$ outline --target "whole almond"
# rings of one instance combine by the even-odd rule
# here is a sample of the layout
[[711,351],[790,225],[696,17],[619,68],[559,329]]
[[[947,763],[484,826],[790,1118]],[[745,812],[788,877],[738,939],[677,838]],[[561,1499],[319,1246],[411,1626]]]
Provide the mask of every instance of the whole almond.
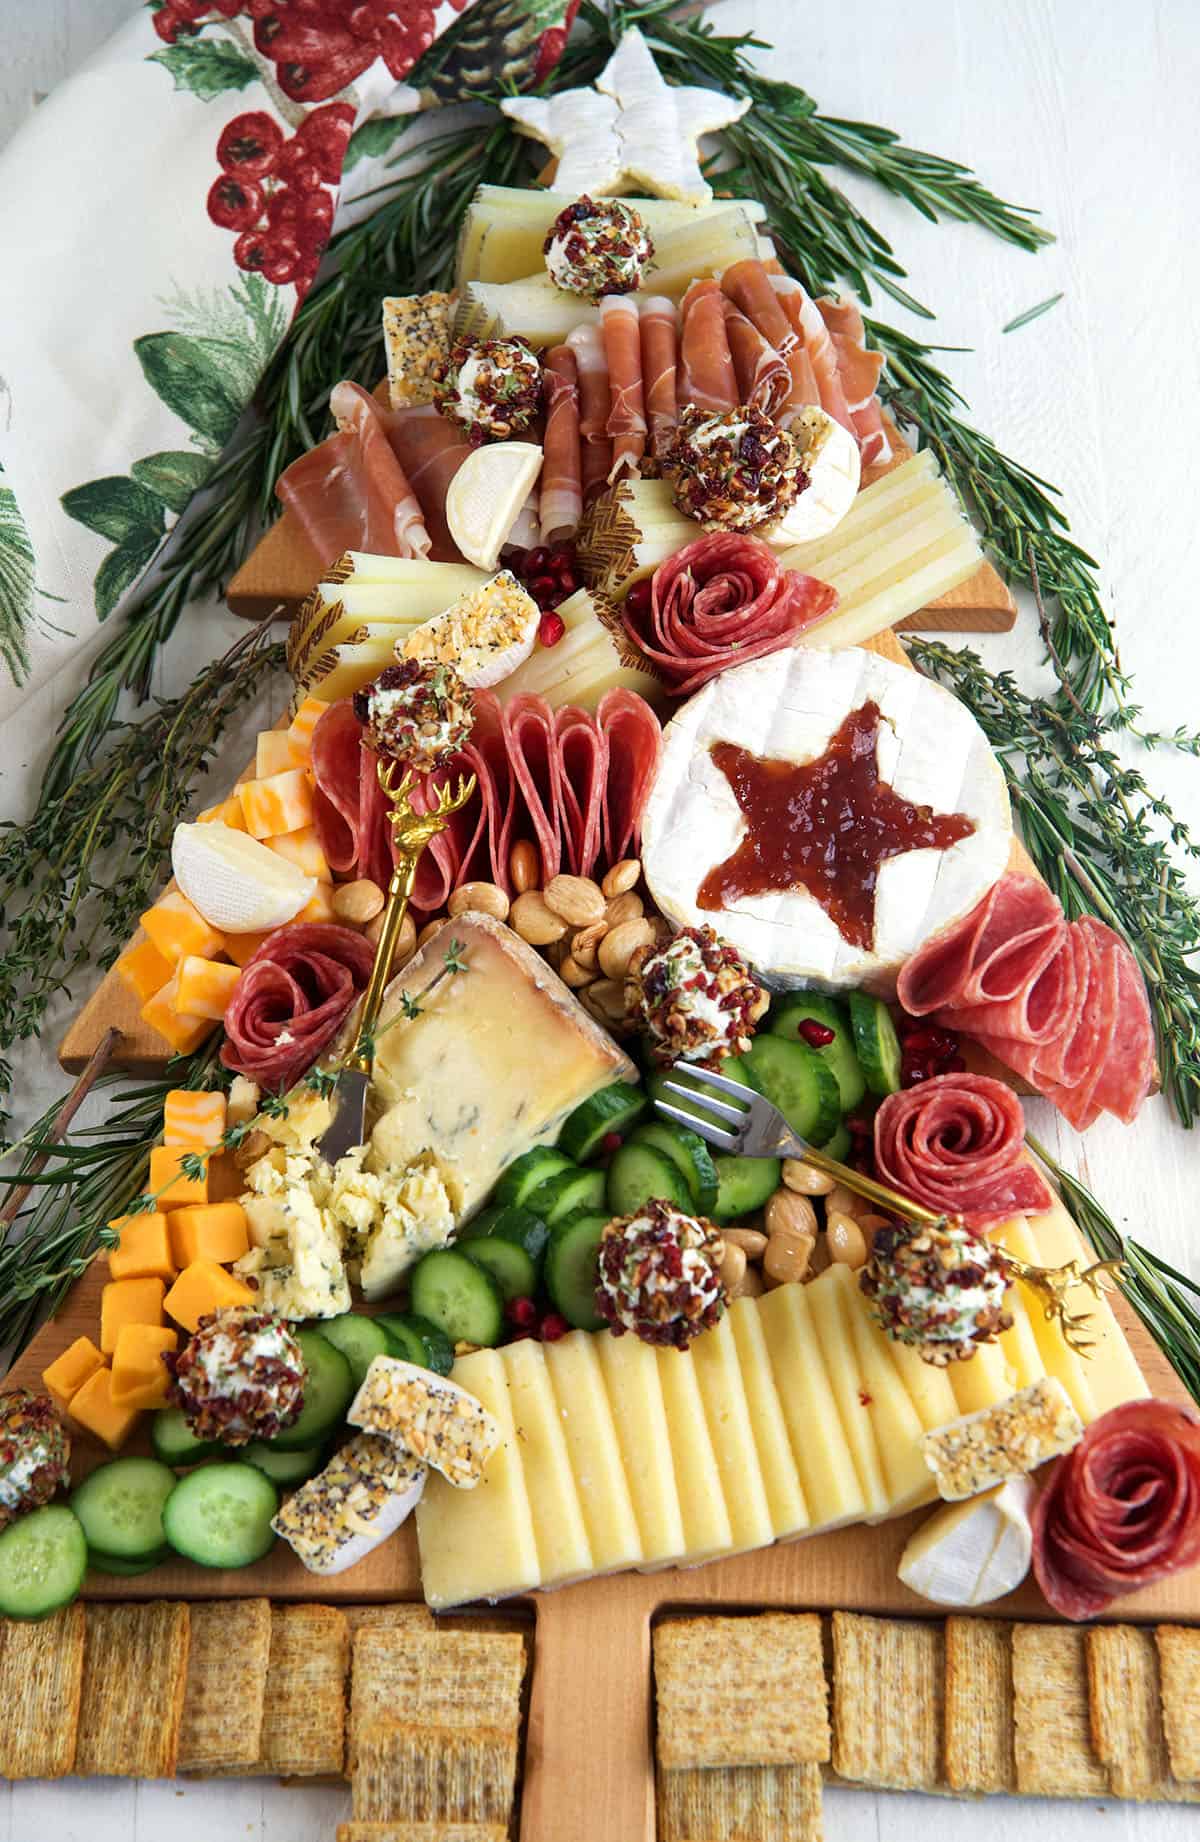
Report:
[[726,1246],[720,1265],[720,1278],[727,1292],[732,1296],[736,1296],[747,1271],[747,1257],[745,1251],[736,1244],[731,1243]]
[[428,940],[445,925],[445,917],[437,917],[426,923],[417,935],[416,940],[416,946],[418,950],[424,947]]
[[381,913],[385,903],[385,893],[373,880],[361,878],[337,886],[332,893],[331,904],[335,916],[341,921],[354,926],[364,926]]
[[648,944],[653,937],[651,925],[643,919],[629,919],[610,930],[599,943],[598,959],[601,970],[608,979],[623,981],[632,955],[636,948]]
[[560,976],[569,987],[578,989],[592,982],[594,974],[592,970],[579,964],[572,954],[568,954],[558,968]]
[[567,924],[573,927],[584,927],[605,919],[605,901],[598,884],[587,878],[560,874],[553,877],[544,889],[543,894],[546,905]]
[[817,1220],[812,1202],[808,1197],[784,1186],[776,1190],[767,1201],[764,1216],[764,1225],[767,1236],[771,1238],[782,1232],[815,1236],[817,1231]]
[[[418,946],[417,930],[411,914],[406,912],[402,920],[392,960],[392,971],[399,969],[412,958]],[[364,930],[365,937],[372,945],[377,946],[382,932],[384,917],[381,913],[368,922]],[[430,929],[441,924],[440,920],[429,925]]]
[[638,859],[624,859],[613,865],[603,878],[601,884],[602,893],[609,901],[634,888],[641,874],[641,865]]
[[759,1230],[750,1228],[722,1228],[721,1232],[726,1244],[740,1247],[748,1260],[760,1260],[765,1252],[768,1243],[767,1236]]
[[516,891],[520,894],[537,886],[540,874],[540,860],[536,846],[528,840],[521,840],[511,848],[509,863],[509,875]]
[[571,946],[572,955],[580,965],[595,972],[598,948],[607,931],[606,924],[601,922],[578,930],[573,935]]
[[642,918],[644,914],[644,905],[640,896],[631,890],[617,895],[608,901],[606,911],[606,923],[611,928],[615,928],[625,922]]
[[519,895],[513,903],[509,919],[514,930],[530,945],[541,947],[562,939],[567,930],[567,922],[548,906],[541,893],[531,889]]
[[588,997],[592,1004],[601,1011],[606,1018],[612,1021],[623,1021],[625,1013],[624,989],[621,983],[613,979],[602,979],[594,982],[587,989]]
[[490,881],[469,881],[459,886],[450,896],[448,906],[449,913],[452,917],[467,911],[483,912],[502,922],[507,919],[510,908],[509,899],[500,887]]

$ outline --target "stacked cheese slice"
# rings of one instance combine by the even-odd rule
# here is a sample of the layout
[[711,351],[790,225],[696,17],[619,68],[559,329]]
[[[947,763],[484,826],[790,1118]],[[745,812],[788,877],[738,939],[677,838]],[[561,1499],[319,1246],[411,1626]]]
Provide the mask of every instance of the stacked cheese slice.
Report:
[[[1096,1351],[1085,1363],[1071,1352],[1035,1301],[1013,1295],[1014,1328],[969,1362],[938,1370],[883,1335],[848,1268],[833,1265],[812,1282],[735,1301],[723,1321],[684,1353],[579,1330],[549,1346],[524,1341],[462,1357],[452,1373],[500,1422],[504,1438],[476,1491],[462,1494],[433,1479],[417,1512],[424,1592],[435,1608],[512,1594],[624,1568],[690,1565],[786,1539],[902,1514],[936,1496],[918,1445],[921,1433],[1003,1398],[1048,1372],[1059,1376],[1085,1422],[1147,1388],[1107,1305],[1091,1303]],[[1068,1218],[1056,1213],[1010,1228],[1013,1246],[1043,1264],[1077,1255],[1080,1243]]]

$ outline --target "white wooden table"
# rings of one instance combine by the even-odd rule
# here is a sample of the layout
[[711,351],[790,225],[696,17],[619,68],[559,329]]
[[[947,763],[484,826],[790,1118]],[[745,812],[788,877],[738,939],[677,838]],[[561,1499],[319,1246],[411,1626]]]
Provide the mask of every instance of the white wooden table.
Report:
[[[918,296],[938,310],[937,341],[974,348],[948,360],[978,423],[1007,450],[1062,487],[1078,537],[1101,563],[1125,658],[1150,719],[1164,730],[1196,720],[1200,641],[1194,594],[1200,571],[1196,510],[1196,407],[1200,399],[1200,259],[1200,138],[1196,135],[1195,74],[1200,65],[1200,5],[1186,0],[1009,0],[1001,7],[970,0],[803,0],[727,0],[712,15],[721,30],[756,29],[776,44],[766,67],[809,88],[826,112],[891,125],[912,142],[969,161],[1005,198],[1036,203],[1060,240],[1035,260],[973,229],[933,226],[864,185],[846,184],[891,238]],[[349,1809],[345,1794],[246,1781],[207,1786],[70,1781],[0,1790],[0,1842],[299,1842],[330,1842]],[[1200,1271],[1189,1221],[1200,1139],[1182,1134],[1156,1100],[1132,1131],[1104,1121],[1081,1142],[1041,1103],[1029,1109],[1034,1126],[1087,1178],[1118,1220],[1183,1267]],[[1062,1842],[1165,1842],[1197,1833],[1193,1811],[990,1799],[985,1815],[951,1800],[835,1792],[826,1800],[829,1842],[876,1836],[960,1842],[963,1825],[984,1821],[994,1842],[1024,1842],[1032,1829],[1053,1823]],[[74,69],[130,9],[131,0],[0,0],[0,145],[42,93]],[[32,703],[4,734],[2,787],[5,812],[18,817],[31,797],[49,728],[75,686],[59,683]],[[239,626],[215,606],[190,610],[162,668],[163,688],[177,689]],[[1147,772],[1200,837],[1200,766],[1184,757],[1150,761]],[[1014,635],[975,642],[990,664],[1004,662],[1036,682],[1038,649],[1028,606]],[[22,1055],[23,1108],[32,1117],[62,1086],[50,1051]],[[1005,337],[1003,323],[1061,288],[1066,296],[1046,317]]]

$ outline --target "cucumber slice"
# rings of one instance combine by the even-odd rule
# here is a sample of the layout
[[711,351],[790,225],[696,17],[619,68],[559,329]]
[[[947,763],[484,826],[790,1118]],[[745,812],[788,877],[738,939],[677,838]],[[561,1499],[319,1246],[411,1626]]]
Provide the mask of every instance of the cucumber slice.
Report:
[[866,1082],[853,1045],[853,1033],[848,1014],[841,1004],[821,993],[805,992],[786,996],[773,1009],[767,1025],[767,1033],[793,1041],[803,1041],[798,1026],[809,1019],[833,1031],[835,1040],[823,1046],[807,1044],[831,1069],[838,1084],[841,1113],[845,1115],[861,1103],[866,1090]]
[[863,992],[851,992],[848,997],[855,1049],[869,1092],[881,1098],[900,1090],[901,1050],[894,1023],[886,1005],[878,998]]
[[178,1482],[168,1465],[154,1458],[125,1457],[100,1465],[71,1493],[70,1504],[83,1529],[89,1548],[129,1561],[144,1561],[162,1548],[165,1542],[162,1517],[164,1505]]
[[839,1085],[829,1065],[808,1045],[768,1034],[756,1037],[743,1061],[753,1086],[778,1108],[791,1128],[808,1144],[822,1147],[835,1130],[840,1119]]
[[[650,1098],[656,1105],[660,1102],[685,1109],[688,1103],[677,1094],[667,1089],[666,1083],[670,1081],[712,1095],[726,1102],[730,1098],[709,1085],[706,1089],[702,1070],[667,1070],[657,1069],[647,1076],[646,1086]],[[729,1057],[720,1063],[720,1073],[731,1081],[752,1088],[754,1084],[747,1070],[744,1057]]]
[[231,1569],[250,1566],[267,1554],[275,1539],[271,1524],[280,1502],[274,1484],[256,1466],[234,1460],[202,1467],[178,1481],[164,1511],[164,1526],[169,1543],[176,1552],[204,1567]]
[[392,1342],[391,1354],[441,1375],[449,1375],[454,1361],[453,1347],[445,1332],[426,1318],[408,1314],[381,1314],[376,1321],[384,1326]]
[[547,1223],[532,1211],[520,1208],[511,1208],[501,1212],[490,1228],[488,1238],[512,1242],[522,1248],[540,1274],[541,1267],[549,1236]]
[[345,1355],[321,1334],[310,1328],[295,1333],[307,1366],[303,1405],[298,1419],[267,1442],[275,1451],[295,1452],[325,1442],[340,1424],[356,1390],[353,1373]]
[[559,1135],[558,1148],[580,1164],[597,1155],[606,1136],[613,1132],[623,1135],[647,1111],[647,1097],[641,1089],[625,1082],[618,1082],[591,1096],[568,1117]]
[[674,1161],[650,1145],[630,1141],[615,1154],[608,1167],[607,1188],[607,1206],[611,1216],[636,1215],[648,1200],[659,1199],[686,1209],[693,1208],[691,1193],[683,1173]]
[[718,1191],[717,1176],[711,1153],[703,1140],[693,1132],[665,1119],[657,1119],[635,1127],[630,1142],[649,1145],[675,1164],[682,1174],[691,1194],[693,1205],[700,1214],[707,1215],[715,1205]]
[[94,1571],[120,1577],[136,1577],[153,1570],[167,1559],[173,1551],[165,1544],[152,1555],[139,1559],[130,1559],[104,1553],[94,1548],[88,1549],[88,1567]]
[[252,1441],[243,1448],[241,1455],[245,1462],[256,1467],[271,1481],[280,1486],[294,1486],[306,1480],[322,1468],[327,1448],[322,1444],[294,1451],[277,1451],[264,1441]]
[[152,1450],[160,1461],[172,1467],[182,1468],[221,1454],[229,1449],[217,1441],[197,1439],[179,1406],[171,1406],[155,1412],[151,1418],[150,1434]]
[[426,1253],[413,1268],[410,1283],[410,1299],[415,1311],[442,1330],[453,1346],[462,1340],[486,1348],[498,1343],[504,1328],[503,1301],[495,1281],[462,1252],[439,1248]]
[[37,1620],[71,1602],[79,1593],[88,1567],[87,1542],[81,1525],[69,1506],[59,1503],[40,1507],[0,1532],[0,1615],[23,1620]]
[[528,1207],[543,1219],[550,1230],[557,1223],[582,1210],[597,1211],[603,1208],[606,1183],[605,1171],[595,1167],[584,1169],[574,1167],[569,1171],[559,1173],[552,1177],[530,1197]]
[[318,1334],[342,1353],[349,1365],[355,1389],[361,1386],[371,1362],[375,1356],[390,1353],[387,1332],[375,1319],[356,1313],[346,1313],[334,1318],[323,1320]]
[[844,1121],[842,1121],[832,1136],[821,1149],[830,1157],[842,1163],[846,1163],[852,1147],[850,1133]]
[[505,1303],[516,1297],[533,1298],[537,1287],[537,1274],[534,1264],[519,1244],[489,1236],[467,1244],[462,1250],[466,1257],[490,1275],[498,1287]]
[[556,1149],[544,1145],[532,1149],[515,1160],[502,1175],[495,1186],[492,1199],[498,1204],[524,1204],[533,1192],[555,1174],[572,1168],[572,1160]]
[[603,1329],[605,1321],[596,1310],[595,1295],[598,1282],[598,1250],[609,1216],[596,1213],[582,1213],[570,1220],[558,1224],[552,1233],[546,1259],[545,1277],[547,1290],[556,1309],[573,1327],[591,1331]]
[[718,1198],[711,1216],[719,1223],[730,1222],[762,1208],[781,1183],[781,1161],[773,1158],[753,1158],[717,1153],[714,1158],[718,1181]]

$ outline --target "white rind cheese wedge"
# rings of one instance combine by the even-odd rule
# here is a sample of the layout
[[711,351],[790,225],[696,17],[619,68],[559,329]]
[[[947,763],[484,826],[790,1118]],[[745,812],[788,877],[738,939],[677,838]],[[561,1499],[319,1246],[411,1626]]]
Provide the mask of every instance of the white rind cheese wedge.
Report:
[[265,932],[281,926],[301,911],[316,892],[318,882],[257,839],[217,822],[198,824],[177,825],[172,844],[172,866],[175,879],[185,896],[211,925],[223,933]]
[[814,406],[805,406],[789,429],[801,447],[803,468],[810,482],[778,524],[765,533],[771,545],[781,549],[826,538],[841,522],[853,507],[859,488],[861,472],[860,452],[856,438],[824,411]]
[[466,560],[486,570],[496,569],[502,549],[542,468],[542,448],[533,442],[495,442],[477,448],[461,465],[448,488],[445,507],[447,523],[452,539]]
[[913,1591],[933,1603],[955,1606],[975,1606],[989,1603],[1016,1589],[1028,1573],[1032,1557],[1030,1513],[1037,1491],[1029,1477],[1012,1478],[984,1495],[940,1508],[925,1521],[908,1541],[898,1565],[899,1578]]
[[301,1484],[273,1519],[272,1528],[282,1537],[309,1571],[325,1576],[341,1573],[360,1562],[404,1523],[422,1498],[427,1474],[424,1464],[402,1455],[390,1440],[362,1433],[349,1441],[320,1473]]
[[[900,966],[930,935],[968,913],[1005,871],[1013,829],[1003,774],[978,724],[955,698],[932,682],[859,648],[829,653],[794,647],[728,671],[704,687],[667,726],[660,768],[643,818],[643,861],[650,892],[659,910],[677,927],[710,924],[754,966],[765,984],[778,990],[812,985],[829,991],[862,986],[890,997]],[[964,813],[975,831],[946,850],[918,849],[882,862],[877,882],[873,938],[868,948],[851,945],[819,903],[802,887],[738,899],[729,908],[707,911],[698,906],[698,890],[710,870],[730,858],[744,835],[745,821],[726,777],[709,753],[720,740],[738,744],[757,756],[804,764],[820,756],[845,718],[872,700],[883,716],[877,747],[879,776],[899,794],[940,814]]]

